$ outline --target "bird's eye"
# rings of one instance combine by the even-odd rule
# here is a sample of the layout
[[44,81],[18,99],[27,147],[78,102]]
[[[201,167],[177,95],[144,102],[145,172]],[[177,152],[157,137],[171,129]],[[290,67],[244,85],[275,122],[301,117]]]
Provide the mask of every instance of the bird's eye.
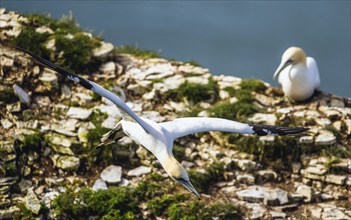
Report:
[[286,64],[292,64],[294,62],[292,61],[294,60],[290,59],[286,61]]

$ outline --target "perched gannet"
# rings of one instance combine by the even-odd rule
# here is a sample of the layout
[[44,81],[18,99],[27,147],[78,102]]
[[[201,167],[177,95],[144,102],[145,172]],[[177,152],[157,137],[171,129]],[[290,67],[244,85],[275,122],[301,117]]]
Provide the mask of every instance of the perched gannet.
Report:
[[123,137],[124,133],[136,142],[144,147],[154,154],[170,177],[182,185],[196,196],[201,197],[190,181],[188,174],[181,164],[177,161],[172,152],[174,139],[198,132],[214,131],[235,132],[245,134],[268,135],[266,134],[282,135],[299,134],[309,129],[305,128],[296,128],[280,127],[265,125],[252,125],[219,118],[202,118],[198,117],[180,118],[169,122],[157,123],[151,120],[137,116],[119,97],[94,82],[87,80],[67,71],[64,69],[28,51],[17,48],[30,55],[47,67],[59,73],[73,81],[80,84],[86,88],[108,99],[118,106],[123,112],[123,119],[109,132],[103,136],[101,145],[105,145],[113,142]]
[[282,85],[282,88],[286,96],[295,101],[304,101],[312,96],[316,88],[318,88],[320,84],[320,78],[318,69],[316,61],[311,57],[306,57],[305,52],[301,48],[295,47],[289,47],[284,53],[282,57],[281,62],[274,74],[273,78],[275,79],[278,78],[278,82]]

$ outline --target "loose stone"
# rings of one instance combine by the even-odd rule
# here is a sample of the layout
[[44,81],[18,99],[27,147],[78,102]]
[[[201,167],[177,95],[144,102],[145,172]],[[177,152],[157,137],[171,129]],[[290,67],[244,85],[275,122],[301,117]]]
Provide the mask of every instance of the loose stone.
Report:
[[31,101],[29,96],[21,87],[16,84],[13,87],[14,92],[18,97],[22,103],[24,103],[29,106],[30,105],[30,101]]
[[41,208],[41,205],[39,200],[33,190],[34,189],[29,189],[25,198],[25,204],[26,208],[35,214],[38,214]]
[[115,184],[121,181],[122,172],[122,168],[119,166],[113,165],[109,165],[111,166],[106,167],[102,172],[100,176],[102,180],[103,180],[108,183],[113,184]]
[[151,168],[149,167],[143,166],[139,166],[141,167],[138,167],[129,171],[128,171],[127,175],[130,176],[141,176],[145,174],[147,174],[151,172]]
[[86,109],[75,107],[70,107],[67,113],[65,114],[69,117],[77,119],[81,119],[83,120],[89,118],[89,117],[92,113],[92,110],[90,109]]
[[105,181],[101,179],[97,179],[94,184],[92,188],[93,191],[103,190],[108,189],[107,185]]

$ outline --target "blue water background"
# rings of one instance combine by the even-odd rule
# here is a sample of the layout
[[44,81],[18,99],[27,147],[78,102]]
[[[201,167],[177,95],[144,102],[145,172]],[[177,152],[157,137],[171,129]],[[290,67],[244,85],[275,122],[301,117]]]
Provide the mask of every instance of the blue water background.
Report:
[[350,1],[14,1],[1,1],[1,7],[27,13],[48,13],[55,18],[59,18],[71,11],[80,26],[87,30],[91,30],[96,34],[102,34],[105,40],[116,45],[137,45],[141,48],[159,51],[163,57],[172,58],[183,61],[195,60],[203,66],[209,68],[212,73],[218,75],[223,74],[248,78],[252,77],[261,79],[274,85],[278,85],[272,78],[273,73],[280,62],[281,56],[285,49],[293,45],[302,47],[308,55],[316,59],[320,69],[323,90],[339,95],[351,97],[350,44]]

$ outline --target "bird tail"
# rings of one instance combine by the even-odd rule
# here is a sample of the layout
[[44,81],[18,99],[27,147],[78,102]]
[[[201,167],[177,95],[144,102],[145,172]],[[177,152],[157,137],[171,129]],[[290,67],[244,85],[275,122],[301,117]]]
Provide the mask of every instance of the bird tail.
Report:
[[102,136],[104,137],[101,138],[101,143],[95,148],[97,149],[103,147],[116,142],[120,139],[125,136],[125,135],[122,128],[121,122],[118,122],[114,128],[112,130]]
[[252,124],[250,124],[251,127],[255,134],[259,136],[263,136],[272,134],[273,135],[278,135],[282,136],[287,135],[295,135],[300,134],[304,132],[309,130],[309,128],[299,127],[285,127],[268,125]]

